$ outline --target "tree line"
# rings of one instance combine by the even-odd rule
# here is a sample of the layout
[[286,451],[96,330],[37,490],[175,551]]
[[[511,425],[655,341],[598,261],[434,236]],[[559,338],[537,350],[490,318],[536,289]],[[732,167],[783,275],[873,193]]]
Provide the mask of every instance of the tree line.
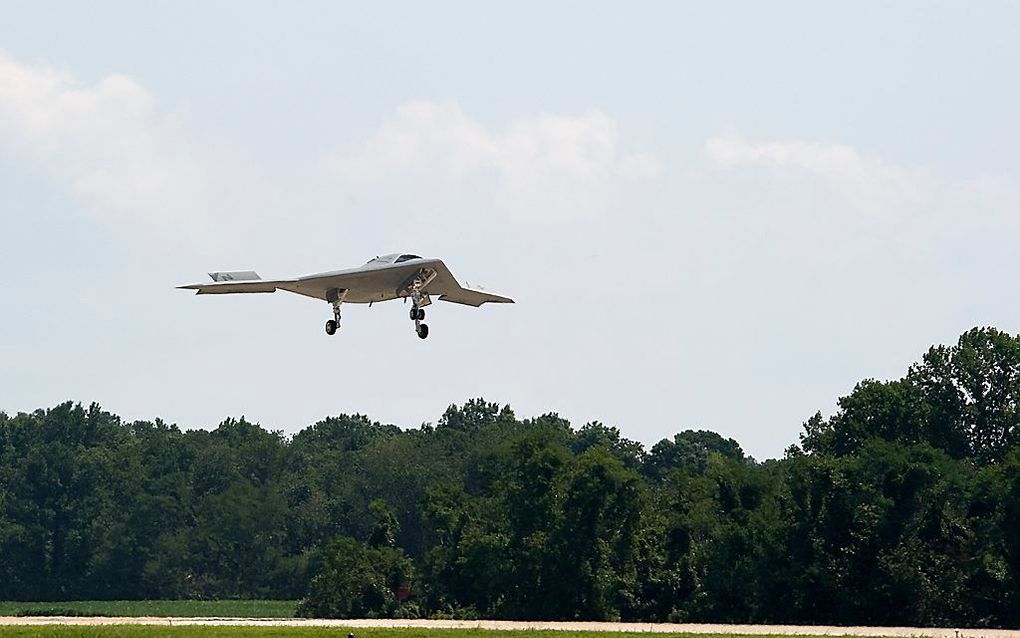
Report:
[[94,405],[63,404],[28,414],[0,415],[0,600],[37,600],[169,598],[300,598],[299,614],[343,617],[370,616],[1016,627],[1020,624],[1020,338],[991,328],[974,328],[952,346],[934,346],[897,381],[862,380],[830,417],[813,416],[783,458],[759,462],[746,455],[737,442],[707,431],[685,430],[648,448],[595,421],[576,428],[555,414],[519,420],[510,408],[479,399],[449,408],[437,423],[406,430],[354,414],[327,418],[289,437],[241,419],[227,419],[214,430],[184,430],[159,420],[126,422]]

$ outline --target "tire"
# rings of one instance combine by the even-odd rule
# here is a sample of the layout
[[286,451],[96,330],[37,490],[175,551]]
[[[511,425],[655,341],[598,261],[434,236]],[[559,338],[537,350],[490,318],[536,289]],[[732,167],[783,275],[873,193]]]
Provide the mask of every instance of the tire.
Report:
[[426,339],[429,332],[427,324],[419,324],[417,331],[417,335],[422,339]]
[[418,309],[417,314],[417,319],[420,320],[424,320],[425,318],[425,310],[423,309]]
[[325,326],[325,330],[328,335],[334,335],[338,328],[338,325],[336,321],[331,319],[326,322]]
[[409,312],[409,317],[411,320],[415,320],[417,316],[418,312],[418,308],[412,308]]

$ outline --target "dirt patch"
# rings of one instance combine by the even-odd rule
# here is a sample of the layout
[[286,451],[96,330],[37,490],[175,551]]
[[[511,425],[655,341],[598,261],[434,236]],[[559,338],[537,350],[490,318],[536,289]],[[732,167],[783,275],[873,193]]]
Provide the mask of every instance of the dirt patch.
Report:
[[934,638],[1020,638],[1020,630],[893,627],[851,627],[829,626],[623,623],[591,622],[469,621],[443,620],[397,620],[375,619],[344,620],[257,618],[213,618],[24,616],[20,617],[0,617],[0,625],[154,625],[161,626],[184,625],[305,627],[343,627],[479,629],[514,630],[551,630],[574,631],[708,634],[760,635],[849,636],[868,638],[882,637],[905,638],[915,637]]

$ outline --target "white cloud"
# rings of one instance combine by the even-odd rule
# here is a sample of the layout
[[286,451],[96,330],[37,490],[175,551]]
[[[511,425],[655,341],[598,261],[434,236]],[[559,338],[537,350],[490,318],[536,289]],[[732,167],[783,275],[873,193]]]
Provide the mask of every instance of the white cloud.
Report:
[[470,118],[455,101],[406,103],[372,135],[358,143],[339,150],[324,162],[329,173],[344,180],[346,187],[358,190],[411,192],[413,197],[446,198],[452,189],[473,192],[481,191],[485,199],[517,219],[555,221],[583,219],[604,214],[628,184],[657,177],[663,168],[651,155],[623,153],[615,121],[598,110],[579,116],[541,115],[517,118],[500,129],[492,129]]
[[876,157],[867,155],[847,145],[827,144],[798,140],[791,140],[751,143],[732,133],[709,139],[704,146],[709,159],[718,166],[727,169],[749,166],[765,167],[791,176],[809,176],[818,179],[858,211],[880,218],[893,216],[907,208],[924,202],[931,189],[932,180],[924,170],[891,165]]
[[110,75],[93,84],[84,85],[70,75],[44,65],[21,64],[0,52],[0,151],[28,161],[63,184],[93,218],[111,221],[129,221],[165,227],[178,221],[201,225],[225,201],[221,185],[229,158],[219,150],[195,144],[178,117],[160,110],[154,97],[141,85],[125,75]]
[[847,145],[798,140],[750,142],[733,133],[710,138],[704,145],[705,156],[717,169],[722,186],[744,198],[734,204],[740,212],[738,230],[747,226],[755,243],[763,238],[780,247],[778,253],[801,263],[877,263],[887,255],[897,255],[904,259],[927,259],[929,265],[951,254],[958,258],[984,249],[991,242],[1014,236],[1020,225],[1020,217],[1015,214],[1020,197],[1015,181],[1000,176],[982,175],[967,177],[940,174],[926,167],[898,165]]

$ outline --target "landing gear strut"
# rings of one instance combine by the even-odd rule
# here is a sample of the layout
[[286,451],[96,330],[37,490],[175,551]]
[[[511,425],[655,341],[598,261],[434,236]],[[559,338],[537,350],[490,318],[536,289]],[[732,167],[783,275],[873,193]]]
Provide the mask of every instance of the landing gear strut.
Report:
[[340,327],[341,317],[338,303],[334,307],[334,319],[328,320],[325,325],[325,330],[328,335],[333,335]]
[[414,304],[411,309],[409,315],[414,322],[415,326],[415,331],[419,338],[423,339],[427,338],[429,329],[427,325],[421,322],[425,317],[425,311]]
[[340,327],[340,313],[337,311],[334,316],[335,318],[327,321],[325,325],[325,330],[328,335],[333,335]]
[[409,312],[409,318],[414,322],[416,335],[422,339],[427,338],[429,331],[428,326],[422,322],[425,318],[425,311],[422,306],[429,305],[430,301],[429,295],[425,291],[426,286],[439,274],[432,268],[422,268],[413,277],[406,280],[401,289],[401,293],[405,300],[409,297],[412,301],[412,306]]
[[340,310],[342,301],[347,291],[341,291],[334,289],[327,292],[327,299],[331,304],[333,310],[334,318],[326,322],[325,326],[325,330],[328,335],[333,335],[341,326],[341,314]]
[[413,303],[409,313],[410,318],[414,321],[415,327],[415,331],[418,337],[422,339],[426,339],[429,331],[428,326],[422,322],[425,317],[425,310],[418,305],[425,299],[422,293],[416,288],[412,290],[411,296]]

